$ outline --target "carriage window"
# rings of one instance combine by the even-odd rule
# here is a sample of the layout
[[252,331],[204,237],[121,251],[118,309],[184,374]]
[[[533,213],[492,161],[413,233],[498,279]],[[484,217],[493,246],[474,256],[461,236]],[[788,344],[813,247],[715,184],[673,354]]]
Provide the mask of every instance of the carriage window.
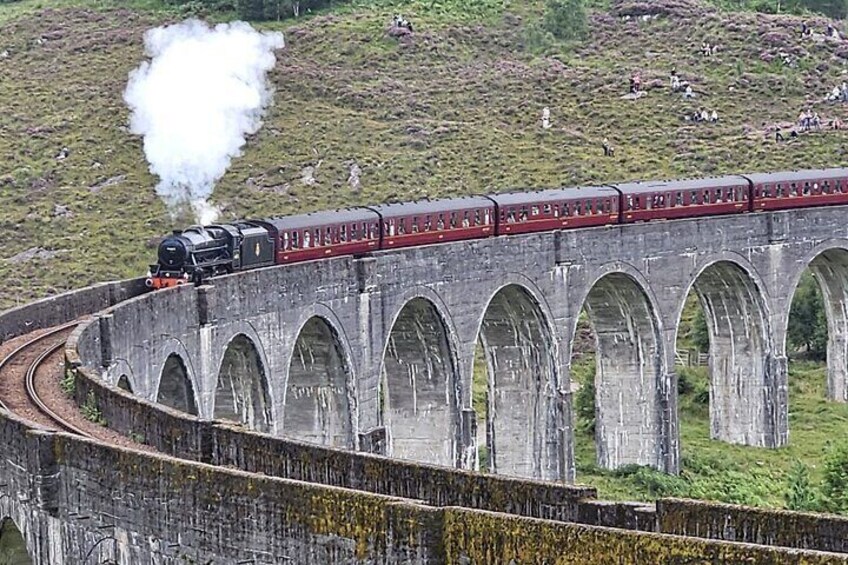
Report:
[[537,216],[539,213],[539,207],[537,206],[531,206],[531,208],[530,212],[531,216]]
[[521,207],[520,212],[519,218],[522,222],[527,220],[528,218],[528,211],[526,207]]
[[507,214],[507,223],[515,223],[516,219],[514,210],[510,209]]
[[836,181],[836,185],[840,192],[844,193],[848,193],[848,184],[843,181],[839,180],[840,181]]
[[491,221],[490,212],[488,209],[484,211],[484,225],[489,225]]
[[577,200],[574,204],[573,213],[574,216],[578,216],[582,215],[581,202]]
[[329,245],[332,244],[336,243],[335,231],[337,231],[335,229],[331,228],[327,228],[326,232],[325,236],[326,234],[325,244]]
[[571,215],[571,211],[569,203],[565,202],[567,203],[563,203],[562,214],[567,217]]
[[413,217],[412,222],[411,229],[411,233],[418,233],[419,231],[419,226],[418,217]]
[[628,195],[627,198],[627,210],[633,210],[634,206],[633,205],[633,197],[632,195]]
[[802,190],[802,194],[805,195],[809,195],[810,193],[810,186],[809,182],[805,182]]
[[676,194],[675,198],[675,202],[677,206],[679,206],[683,204],[683,193],[679,191]]
[[341,225],[340,228],[339,234],[339,238],[340,242],[346,242],[347,240],[347,226],[345,225]]
[[423,227],[424,231],[431,231],[432,225],[431,221],[431,217],[432,216],[429,215],[425,216],[424,225]]
[[791,192],[790,192],[792,196],[798,196],[798,194],[799,194],[797,185],[795,183],[791,183],[790,188],[791,188]]
[[779,184],[777,186],[776,184],[776,189],[775,196],[778,197],[783,197],[785,194],[784,186]]
[[288,250],[290,247],[289,233],[287,232],[283,232],[282,236],[283,248],[284,250]]
[[553,217],[555,218],[559,217],[559,214],[560,210],[559,205],[554,204],[552,208]]
[[552,211],[551,205],[550,204],[546,204],[543,208],[543,213],[546,215],[550,215]]
[[457,213],[453,211],[450,215],[450,227],[452,228],[456,228],[457,226]]
[[322,245],[321,240],[321,232],[320,228],[314,230],[314,239],[313,246],[318,247]]
[[464,211],[463,216],[462,227],[468,227],[470,226],[470,222],[469,211]]
[[762,196],[767,198],[771,196],[770,193],[770,186],[768,185],[763,185],[762,190]]
[[370,235],[371,239],[377,239],[378,237],[377,231],[378,229],[378,223],[375,223],[370,225]]
[[395,234],[395,220],[393,219],[386,222],[385,223],[385,227],[386,233],[390,236],[394,236]]
[[299,232],[293,230],[292,235],[292,248],[296,250],[299,246]]
[[445,228],[444,215],[440,214],[437,221],[437,230],[442,230]]
[[820,185],[816,182],[814,184],[813,182],[812,188],[811,190],[812,194],[819,194],[822,192],[818,189],[820,189]]
[[830,194],[831,192],[831,188],[829,182],[830,181],[825,181],[822,185],[822,192],[826,194]]
[[[474,225],[476,226],[480,225],[481,221],[481,219],[480,210],[475,210],[475,214]],[[503,218],[503,211],[502,213],[502,220]]]
[[309,231],[305,229],[303,236],[303,248],[308,248],[310,245],[311,236]]
[[586,215],[590,215],[593,213],[592,202],[591,200],[586,200],[584,203],[584,208],[583,208],[585,216]]

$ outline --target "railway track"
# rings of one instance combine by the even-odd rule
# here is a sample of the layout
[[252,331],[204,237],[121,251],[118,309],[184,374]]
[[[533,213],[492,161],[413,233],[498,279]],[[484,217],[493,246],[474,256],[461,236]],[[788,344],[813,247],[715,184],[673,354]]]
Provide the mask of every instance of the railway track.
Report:
[[39,372],[46,361],[59,353],[69,335],[79,322],[71,322],[51,329],[31,338],[26,338],[10,352],[0,359],[0,408],[31,420],[45,427],[62,430],[86,437],[92,436],[73,424],[50,407],[40,395],[37,381]]

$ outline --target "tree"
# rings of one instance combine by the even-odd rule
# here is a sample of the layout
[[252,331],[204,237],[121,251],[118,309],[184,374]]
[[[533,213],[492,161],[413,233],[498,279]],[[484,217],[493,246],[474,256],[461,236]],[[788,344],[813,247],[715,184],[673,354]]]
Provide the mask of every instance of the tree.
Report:
[[810,482],[809,469],[800,461],[795,461],[790,470],[788,477],[788,489],[784,496],[786,508],[790,510],[801,511],[814,511],[818,509],[818,504],[815,491]]
[[568,41],[585,39],[587,32],[587,17],[583,0],[547,0],[544,18],[544,27],[558,39]]
[[831,448],[825,459],[824,470],[824,475],[821,492],[824,506],[827,511],[842,513],[848,512],[848,444],[841,443]]
[[791,350],[804,350],[815,359],[822,360],[826,357],[827,339],[827,323],[822,296],[818,284],[808,271],[802,276],[792,302],[788,326],[787,337]]

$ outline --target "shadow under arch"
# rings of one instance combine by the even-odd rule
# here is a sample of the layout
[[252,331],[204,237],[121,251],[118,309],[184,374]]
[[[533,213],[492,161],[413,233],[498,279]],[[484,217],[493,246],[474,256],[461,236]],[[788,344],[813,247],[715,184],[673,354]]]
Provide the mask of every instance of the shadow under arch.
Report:
[[133,388],[129,379],[128,375],[123,374],[117,379],[116,386],[132,394],[133,392]]
[[263,433],[270,431],[272,422],[267,379],[265,369],[256,346],[250,338],[243,334],[238,334],[231,339],[226,348],[219,368],[215,393],[213,418],[238,422]]
[[507,284],[496,291],[488,302],[479,326],[478,339],[485,361],[487,377],[485,411],[485,427],[488,461],[482,462],[490,472],[521,477],[553,479],[559,478],[562,446],[557,436],[556,408],[558,404],[556,342],[546,314],[536,297],[525,287],[519,284]]
[[[604,468],[613,469],[629,464],[645,465],[664,470],[667,464],[664,456],[667,430],[663,428],[663,412],[665,388],[661,385],[666,371],[660,327],[654,303],[648,293],[646,284],[631,273],[612,269],[601,276],[591,285],[582,305],[593,331],[595,340],[595,438],[598,465]],[[575,341],[577,329],[576,324],[571,342]]]
[[176,353],[171,353],[166,359],[162,369],[156,401],[161,404],[194,415],[198,415],[197,405],[193,388],[185,363],[181,356]]
[[[690,286],[695,292],[704,313],[709,339],[709,367],[710,381],[709,392],[710,434],[712,438],[732,443],[773,448],[782,442],[775,430],[777,405],[776,392],[779,369],[774,361],[770,340],[769,315],[761,287],[748,269],[732,258],[723,258],[706,265],[698,272]],[[679,309],[682,318],[683,305]]]
[[322,445],[352,449],[354,445],[353,428],[353,409],[355,402],[352,385],[352,373],[349,360],[342,345],[339,334],[327,319],[317,315],[309,318],[300,329],[290,361],[285,396],[284,418],[282,432],[285,436]]
[[12,565],[32,565],[33,561],[28,552],[25,541],[20,530],[11,518],[5,517],[0,522],[0,563]]
[[446,320],[432,301],[419,296],[410,299],[397,314],[385,344],[380,378],[381,421],[386,430],[386,451],[388,456],[450,466],[458,466],[460,378]]

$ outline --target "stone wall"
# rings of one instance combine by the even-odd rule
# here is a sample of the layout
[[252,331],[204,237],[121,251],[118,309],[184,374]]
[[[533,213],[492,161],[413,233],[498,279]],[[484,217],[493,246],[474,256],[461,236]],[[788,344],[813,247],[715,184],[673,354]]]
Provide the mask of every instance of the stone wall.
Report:
[[761,546],[615,529],[563,523],[456,508],[445,509],[443,540],[448,563],[550,563],[582,565],[635,564],[671,564],[704,565],[720,563],[751,563],[781,565],[809,565],[829,563],[848,563],[848,555]]
[[807,549],[848,553],[848,517],[824,514],[794,512],[771,509],[747,507],[693,500],[671,499],[659,499],[657,503],[657,520],[659,531],[665,533],[733,541]]
[[[110,428],[150,445],[168,455],[273,476],[361,490],[423,501],[436,506],[463,506],[573,522],[578,519],[578,501],[597,496],[594,488],[489,475],[309,444],[249,431],[244,428],[227,423],[199,419],[138,398],[97,378],[91,371],[70,361],[65,368],[75,375],[75,396],[79,404],[94,400]],[[68,358],[72,360],[73,338],[68,344]]]
[[145,292],[144,279],[131,279],[131,280],[102,283],[81,289],[50,297],[22,306],[10,309],[0,313],[0,343],[20,335],[39,329],[62,324],[109,307]]

